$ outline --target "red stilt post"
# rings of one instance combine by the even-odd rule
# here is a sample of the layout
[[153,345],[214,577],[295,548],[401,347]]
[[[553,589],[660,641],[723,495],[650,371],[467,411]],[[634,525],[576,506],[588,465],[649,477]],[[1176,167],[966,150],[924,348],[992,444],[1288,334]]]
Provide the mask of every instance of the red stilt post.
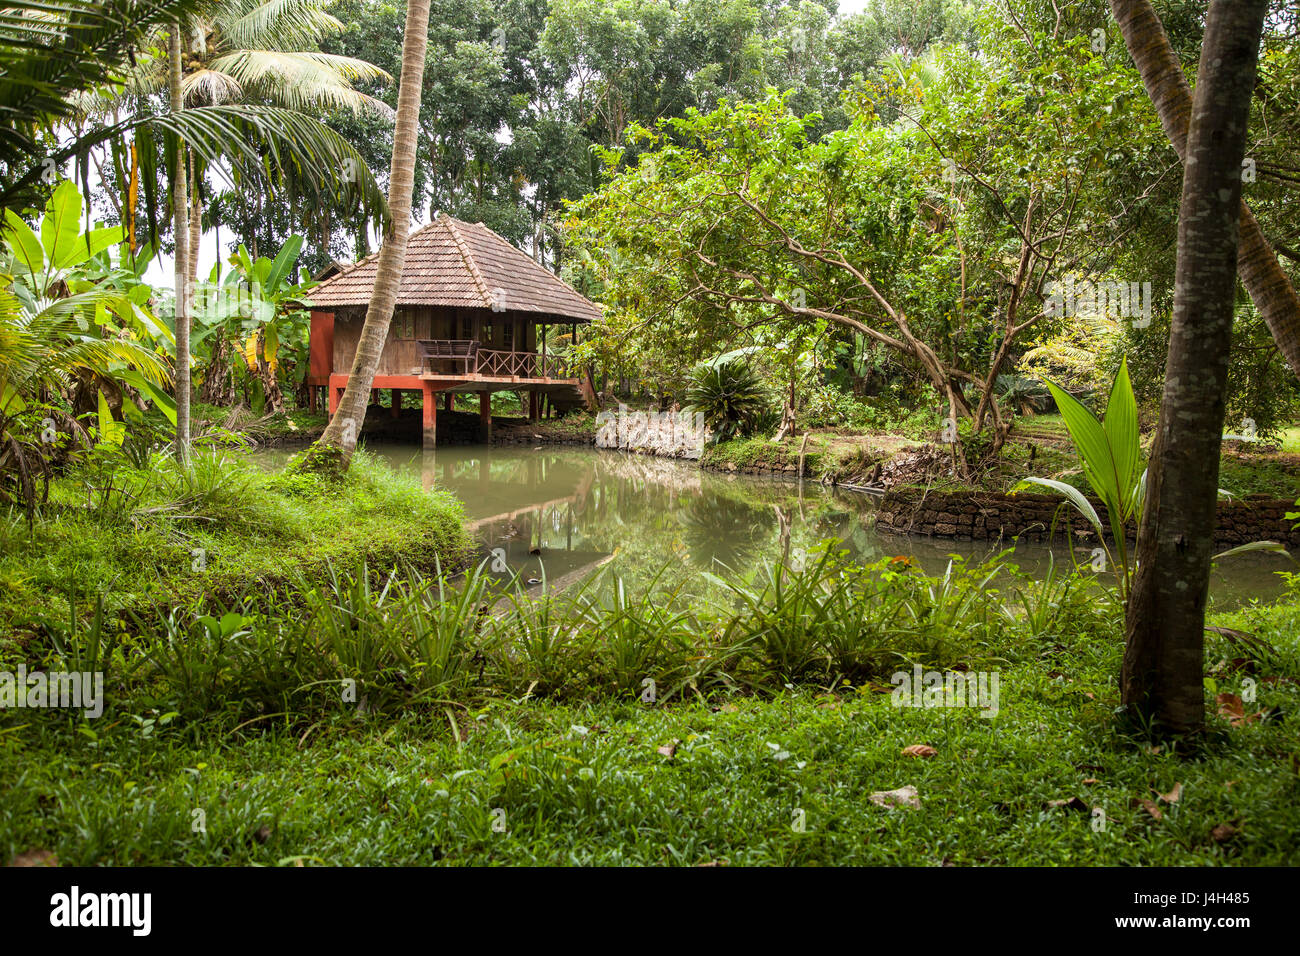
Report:
[[480,441],[486,444],[490,443],[492,426],[491,415],[491,393],[483,390],[479,393],[480,403]]
[[423,400],[422,404],[423,420],[423,447],[425,451],[432,450],[436,447],[436,396],[430,383],[426,382],[423,386]]

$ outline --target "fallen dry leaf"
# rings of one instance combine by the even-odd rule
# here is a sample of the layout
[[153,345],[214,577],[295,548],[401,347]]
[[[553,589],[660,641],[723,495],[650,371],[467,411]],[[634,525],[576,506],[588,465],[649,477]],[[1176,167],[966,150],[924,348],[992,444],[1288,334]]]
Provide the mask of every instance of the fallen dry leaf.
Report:
[[1239,695],[1223,691],[1216,696],[1216,702],[1218,706],[1218,715],[1230,719],[1239,719],[1245,717],[1243,701]]
[[917,789],[910,784],[894,790],[870,793],[869,799],[878,806],[891,807],[895,806],[916,809],[921,806]]
[[924,744],[914,744],[906,747],[902,750],[902,755],[910,757],[928,758],[937,755],[937,751],[934,747]]
[[1091,808],[1082,800],[1075,795],[1068,799],[1051,800],[1047,802],[1047,807],[1054,808],[1065,808],[1078,812],[1091,813]]
[[1173,788],[1167,794],[1158,794],[1158,799],[1167,803],[1177,803],[1181,797],[1183,786],[1181,782],[1175,784]]
[[699,863],[694,866],[702,868],[717,867],[721,867],[729,865],[727,860],[724,859],[720,860],[716,860]]
[[59,865],[57,857],[52,851],[41,849],[33,849],[16,855],[8,865],[12,867],[55,867]]
[[657,748],[657,752],[667,758],[673,758],[678,744],[681,743],[679,739],[674,738],[670,743]]
[[1163,812],[1155,802],[1145,798],[1132,798],[1129,806],[1134,807],[1140,806],[1147,811],[1150,816],[1159,821],[1163,819]]
[[1218,716],[1227,719],[1232,727],[1240,727],[1246,724],[1260,719],[1260,713],[1245,715],[1244,704],[1241,698],[1235,694],[1225,692],[1216,695],[1216,702],[1219,706]]
[[1214,841],[1218,843],[1222,843],[1227,841],[1238,835],[1240,831],[1235,824],[1236,820],[1231,822],[1223,823],[1216,825],[1211,831],[1211,836]]
[[1085,779],[1081,782],[1085,785],[1089,785],[1098,784],[1100,781],[1096,778],[1090,777]]

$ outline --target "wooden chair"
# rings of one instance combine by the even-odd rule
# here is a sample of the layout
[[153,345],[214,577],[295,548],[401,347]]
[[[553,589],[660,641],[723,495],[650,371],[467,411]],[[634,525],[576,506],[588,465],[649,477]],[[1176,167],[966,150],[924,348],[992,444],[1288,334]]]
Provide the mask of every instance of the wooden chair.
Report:
[[469,375],[477,370],[478,341],[470,339],[450,339],[448,340],[420,340],[423,368],[433,374],[458,374]]

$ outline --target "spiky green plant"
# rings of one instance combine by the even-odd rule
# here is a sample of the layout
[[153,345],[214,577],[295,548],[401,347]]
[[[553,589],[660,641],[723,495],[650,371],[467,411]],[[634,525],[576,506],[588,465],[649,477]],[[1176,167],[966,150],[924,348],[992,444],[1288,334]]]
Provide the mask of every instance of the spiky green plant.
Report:
[[687,393],[689,409],[703,413],[705,422],[717,441],[724,441],[751,433],[770,405],[770,397],[760,378],[750,365],[742,360],[735,359],[727,361],[705,362],[693,370]]

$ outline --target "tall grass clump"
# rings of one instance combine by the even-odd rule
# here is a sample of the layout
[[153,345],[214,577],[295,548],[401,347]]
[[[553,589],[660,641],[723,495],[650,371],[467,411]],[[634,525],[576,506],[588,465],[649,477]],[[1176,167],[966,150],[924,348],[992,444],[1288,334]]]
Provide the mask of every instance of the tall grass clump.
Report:
[[245,722],[280,715],[286,719],[476,705],[496,699],[540,697],[566,701],[619,700],[654,704],[723,692],[776,694],[791,682],[826,688],[882,686],[894,672],[920,664],[928,669],[959,670],[995,666],[1090,642],[1100,649],[1113,646],[1114,604],[1106,602],[1107,589],[1054,574],[1038,583],[998,560],[969,565],[955,557],[942,574],[929,576],[902,558],[859,566],[826,543],[805,560],[765,565],[747,575],[705,576],[716,588],[707,598],[660,586],[658,576],[636,590],[623,575],[608,567],[566,591],[534,596],[517,578],[499,585],[482,564],[464,573],[405,565],[377,571],[365,562],[349,568],[326,562],[323,571],[299,571],[270,591],[244,594],[229,602],[210,596],[174,606],[160,617],[134,614],[129,632],[112,632],[99,606],[96,628],[60,630],[59,652],[69,660],[107,654],[113,659],[116,701],[150,700],[188,718],[221,712]]

